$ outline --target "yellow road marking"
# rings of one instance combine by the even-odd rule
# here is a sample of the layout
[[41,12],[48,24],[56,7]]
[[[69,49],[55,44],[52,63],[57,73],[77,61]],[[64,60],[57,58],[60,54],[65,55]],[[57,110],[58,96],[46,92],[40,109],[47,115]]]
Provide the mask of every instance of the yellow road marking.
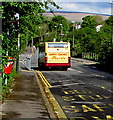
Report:
[[107,89],[103,86],[101,86],[102,89]]
[[91,111],[95,112],[96,110],[85,105],[82,105],[83,111],[86,112]]
[[[48,111],[50,114],[50,118],[54,119],[55,117],[55,120],[60,120],[61,118],[67,120],[67,118],[65,114],[60,106],[57,101],[54,97],[50,90],[49,89],[48,85],[50,85],[46,82],[48,81],[44,81],[43,80],[44,84],[42,84],[41,82],[42,78],[45,78],[41,76],[41,74],[40,75],[41,79],[41,80],[39,79],[35,71],[35,75],[40,89],[44,100],[45,101],[45,105],[47,106]],[[39,71],[38,70],[38,73],[41,73]],[[45,84],[47,85],[45,86],[43,85]]]
[[91,117],[97,120],[102,120],[98,117],[94,116]]
[[113,116],[109,115],[106,116],[107,120],[113,120]]
[[48,81],[47,80],[42,73],[43,72],[37,71],[38,74],[41,78],[43,82],[46,86],[50,88],[51,87],[52,87]]
[[113,104],[108,104],[112,107],[113,107]]
[[77,95],[83,100],[87,100],[82,96],[84,95]]
[[100,108],[97,104],[94,104],[92,105],[100,111],[104,111],[104,110]]

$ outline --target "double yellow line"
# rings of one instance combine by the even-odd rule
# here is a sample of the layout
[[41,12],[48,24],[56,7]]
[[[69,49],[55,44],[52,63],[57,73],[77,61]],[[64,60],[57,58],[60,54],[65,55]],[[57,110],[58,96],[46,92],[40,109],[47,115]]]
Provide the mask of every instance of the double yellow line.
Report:
[[42,73],[43,72],[37,71],[38,74],[42,81],[46,86],[46,87],[51,88],[52,87],[48,81],[46,79]]
[[[45,103],[45,105],[47,109],[51,119],[59,120],[63,119],[68,120],[67,116],[66,116],[61,107],[51,92],[49,88],[51,88],[52,87],[41,72],[40,71],[36,71],[35,73],[36,79],[38,83],[42,96]],[[38,72],[38,76],[37,74]]]

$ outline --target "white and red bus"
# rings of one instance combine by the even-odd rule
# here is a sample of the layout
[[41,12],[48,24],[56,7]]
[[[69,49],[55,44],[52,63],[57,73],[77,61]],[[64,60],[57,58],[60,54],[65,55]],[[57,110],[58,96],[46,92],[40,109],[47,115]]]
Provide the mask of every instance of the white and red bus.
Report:
[[50,68],[55,67],[59,67],[63,69],[61,70],[67,70],[70,66],[71,68],[70,57],[70,43],[68,42],[45,42],[44,45],[45,46],[40,49],[39,50],[39,67],[52,67]]

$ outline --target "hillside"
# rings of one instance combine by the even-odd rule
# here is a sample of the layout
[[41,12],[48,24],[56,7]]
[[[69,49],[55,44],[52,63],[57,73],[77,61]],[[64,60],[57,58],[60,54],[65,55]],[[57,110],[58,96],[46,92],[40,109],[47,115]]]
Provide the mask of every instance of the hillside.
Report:
[[[89,15],[98,15],[102,17],[104,21],[105,20],[108,19],[109,15],[105,15],[93,13],[89,13],[75,12],[65,12],[61,11],[63,12],[55,12],[55,15],[59,15],[62,16],[71,21],[82,22],[82,18]],[[47,13],[44,13],[44,15],[49,17],[53,17],[53,14],[49,12],[45,12]]]

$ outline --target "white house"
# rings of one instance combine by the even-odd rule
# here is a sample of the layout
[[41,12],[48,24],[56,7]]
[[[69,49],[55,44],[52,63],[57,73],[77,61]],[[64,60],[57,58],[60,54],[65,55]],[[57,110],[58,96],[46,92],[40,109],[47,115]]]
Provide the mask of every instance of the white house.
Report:
[[99,25],[97,26],[96,27],[96,31],[99,32],[101,27],[104,25]]

